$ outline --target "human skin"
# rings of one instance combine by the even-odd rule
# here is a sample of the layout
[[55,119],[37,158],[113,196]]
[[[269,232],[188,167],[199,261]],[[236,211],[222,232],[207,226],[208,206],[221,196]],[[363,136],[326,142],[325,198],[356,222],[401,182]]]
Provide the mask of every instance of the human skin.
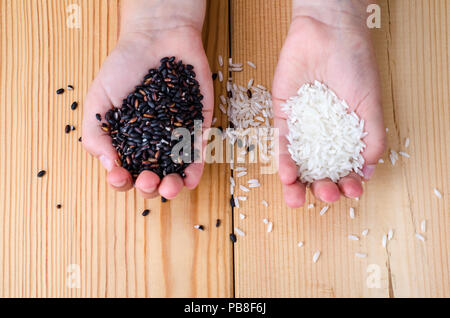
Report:
[[[366,25],[368,1],[364,0],[293,0],[293,14],[290,28],[279,58],[272,86],[274,113],[274,126],[279,129],[280,137],[279,175],[283,188],[284,199],[289,207],[296,208],[305,204],[306,185],[301,183],[297,177],[297,168],[287,149],[288,142],[286,138],[288,130],[286,121],[287,117],[281,108],[286,99],[295,95],[302,85],[317,80],[324,83],[337,94],[339,98],[346,100],[351,110],[356,112],[360,118],[365,120],[365,130],[369,133],[363,140],[367,146],[363,154],[365,161],[363,172],[365,179],[370,179],[374,172],[375,166],[385,150],[385,130],[381,105],[381,94],[378,70],[369,31]],[[359,197],[363,192],[361,177],[354,172],[334,183],[328,179],[314,181],[311,186],[312,193],[319,199],[325,202],[338,201],[341,195],[351,198]]]
[[97,113],[103,115],[113,106],[120,107],[124,98],[139,85],[150,68],[157,68],[160,64],[160,59],[166,56],[174,56],[187,64],[193,64],[203,97],[203,129],[210,128],[213,108],[213,88],[210,68],[202,45],[201,34],[206,6],[206,0],[122,0],[120,35],[116,47],[106,59],[91,85],[85,101],[83,124],[83,144],[86,150],[98,159],[107,170],[107,181],[117,191],[126,191],[135,186],[139,194],[146,198],[152,198],[160,195],[172,200],[185,187],[192,189],[198,185],[203,171],[203,163],[192,163],[185,169],[186,177],[182,178],[177,174],[170,174],[161,179],[152,171],[145,171],[140,174],[134,185],[129,172],[115,164],[118,155],[109,136],[104,133],[95,117]]

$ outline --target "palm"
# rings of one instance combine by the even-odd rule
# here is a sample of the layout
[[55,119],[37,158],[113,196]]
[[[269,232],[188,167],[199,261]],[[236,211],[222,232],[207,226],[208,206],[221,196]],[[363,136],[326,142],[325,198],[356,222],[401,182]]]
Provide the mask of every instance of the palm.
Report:
[[[276,117],[275,123],[283,139],[287,132],[285,120],[286,116],[281,109],[282,102],[288,98],[295,95],[298,89],[304,84],[317,80],[324,83],[334,90],[340,98],[346,100],[349,105],[366,123],[366,128],[369,133],[365,140],[367,148],[363,155],[367,163],[372,164],[376,163],[384,147],[384,129],[380,104],[381,97],[377,70],[372,48],[367,34],[349,29],[345,31],[334,29],[318,22],[299,18],[293,21],[291,28],[282,50],[273,83],[274,109]],[[297,184],[296,177],[295,165],[288,155],[284,139],[280,145],[280,177],[285,188],[285,199],[290,206],[296,207],[302,204],[304,200],[304,185]],[[314,183],[312,187],[314,194],[324,201],[336,201],[339,197],[339,191],[350,197],[356,197],[363,193],[359,178],[354,173],[344,178],[336,185],[327,180],[322,180]]]
[[[188,29],[162,32],[155,36],[139,34],[120,40],[117,46],[104,63],[102,67],[91,86],[86,100],[83,124],[83,142],[88,151],[98,157],[103,155],[116,160],[117,155],[109,137],[103,134],[95,118],[96,113],[104,114],[113,106],[120,107],[124,98],[141,82],[148,70],[159,66],[161,58],[165,56],[175,56],[186,63],[194,65],[202,93],[204,97],[203,102],[204,127],[209,127],[211,120],[213,104],[213,90],[210,69],[202,45],[200,33],[195,30]],[[186,169],[186,177],[183,181],[178,175],[170,175],[161,180],[155,174],[148,171],[141,173],[136,182],[136,186],[146,198],[156,196],[158,189],[160,194],[170,198],[174,197],[181,189],[185,185],[191,188],[195,187],[200,179],[202,166],[194,164]],[[124,169],[116,167],[109,167],[108,180],[117,190],[127,190],[132,186],[131,177]],[[128,182],[123,184],[124,179]]]

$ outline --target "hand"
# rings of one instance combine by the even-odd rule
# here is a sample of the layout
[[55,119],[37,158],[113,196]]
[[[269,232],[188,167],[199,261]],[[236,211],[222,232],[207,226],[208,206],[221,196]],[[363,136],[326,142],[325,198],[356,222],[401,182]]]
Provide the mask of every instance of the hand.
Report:
[[[286,99],[297,94],[297,90],[305,83],[311,83],[317,80],[324,83],[337,94],[340,99],[344,99],[360,118],[365,120],[365,130],[369,133],[363,140],[367,146],[363,154],[366,163],[363,168],[364,178],[369,179],[372,175],[376,165],[385,148],[385,127],[383,121],[379,76],[370,37],[363,14],[357,15],[358,9],[352,6],[338,13],[334,8],[327,17],[326,8],[318,3],[309,3],[310,7],[303,7],[303,1],[294,2],[294,17],[280,56],[273,83],[274,125],[279,128],[280,140],[279,174],[283,187],[284,199],[288,206],[295,208],[302,206],[305,202],[306,186],[297,180],[297,168],[287,149],[288,142],[286,138],[288,131],[286,120],[287,116],[280,108]],[[335,183],[328,179],[315,181],[311,186],[312,193],[319,199],[325,202],[333,202],[339,200],[341,192],[346,197],[355,198],[360,196],[363,191],[360,176],[353,172]]]
[[[193,64],[203,97],[203,114],[204,118],[203,129],[210,127],[213,107],[213,88],[211,74],[206,56],[202,45],[201,34],[203,19],[202,8],[204,1],[197,1],[196,13],[192,15],[182,6],[190,5],[194,2],[185,2],[177,7],[177,0],[172,7],[168,1],[163,4],[153,5],[152,1],[144,0],[127,0],[128,7],[123,9],[125,18],[135,22],[122,21],[123,27],[117,46],[108,57],[91,85],[85,102],[83,124],[83,144],[87,151],[99,159],[108,172],[107,179],[110,185],[118,191],[127,191],[134,186],[129,172],[115,164],[118,155],[111,142],[111,138],[102,131],[98,122],[95,117],[96,112],[103,116],[112,106],[120,107],[124,98],[133,91],[136,85],[140,84],[150,68],[159,68],[161,58],[167,56],[174,56],[187,64]],[[150,171],[144,171],[137,178],[135,186],[140,194],[145,198],[151,198],[160,195],[168,199],[174,198],[185,186],[190,189],[195,188],[199,182],[203,171],[203,163],[192,163],[185,170],[186,176],[183,180],[178,174],[172,174],[165,176],[162,180],[154,173]],[[143,16],[145,9],[149,11],[149,16]],[[176,11],[183,8],[181,13]],[[169,18],[173,13],[174,19]],[[188,18],[182,18],[187,14]]]

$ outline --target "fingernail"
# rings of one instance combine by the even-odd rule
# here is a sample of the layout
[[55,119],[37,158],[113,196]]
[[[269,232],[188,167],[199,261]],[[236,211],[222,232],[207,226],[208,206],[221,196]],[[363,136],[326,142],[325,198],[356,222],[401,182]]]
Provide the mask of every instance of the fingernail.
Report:
[[149,194],[153,193],[156,189],[141,189],[141,191],[146,193]]
[[119,181],[116,183],[112,183],[113,186],[117,188],[121,188],[121,187],[125,186],[125,185],[127,182],[126,178],[125,180]]
[[101,163],[107,171],[111,171],[113,169],[114,165],[113,161],[104,155],[101,155],[99,158],[99,159]]
[[368,165],[364,166],[362,171],[365,179],[370,179],[372,177],[375,170],[375,165]]

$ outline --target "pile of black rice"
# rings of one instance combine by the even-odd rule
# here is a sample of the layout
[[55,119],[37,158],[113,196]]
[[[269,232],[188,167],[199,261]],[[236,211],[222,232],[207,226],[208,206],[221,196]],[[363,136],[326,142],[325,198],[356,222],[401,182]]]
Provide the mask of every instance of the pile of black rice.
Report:
[[[121,108],[113,108],[106,113],[104,118],[106,122],[102,123],[102,129],[111,136],[113,145],[116,149],[120,159],[117,163],[130,172],[134,181],[143,170],[153,171],[161,178],[173,172],[185,177],[184,171],[188,164],[195,159],[196,152],[194,148],[194,120],[203,121],[202,108],[202,97],[193,65],[183,64],[181,60],[177,61],[175,57],[165,57],[160,60],[161,64],[158,69],[150,69],[143,81],[124,101]],[[177,128],[182,128],[189,130],[191,138],[191,154],[185,154],[181,153],[174,157],[172,153],[172,147],[180,141],[176,139],[172,140],[172,132]],[[101,116],[97,115],[97,119],[101,120]]]

